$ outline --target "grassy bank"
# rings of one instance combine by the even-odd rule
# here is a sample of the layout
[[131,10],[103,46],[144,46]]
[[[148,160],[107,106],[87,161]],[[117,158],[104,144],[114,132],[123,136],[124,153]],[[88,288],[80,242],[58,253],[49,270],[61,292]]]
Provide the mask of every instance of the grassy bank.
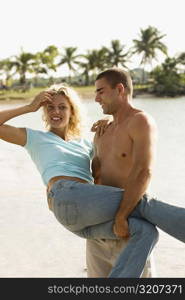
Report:
[[[0,91],[0,101],[20,100],[31,100],[36,95],[44,89],[42,88],[33,88],[25,92],[19,91],[9,90],[11,91]],[[94,98],[94,90],[95,90],[94,86],[86,86],[84,87],[74,87],[74,88],[78,94],[83,98],[81,99],[87,99]]]
[[[9,101],[14,100],[19,101],[17,100],[25,101],[23,100],[28,101],[34,98],[39,92],[43,91],[43,88],[39,88],[33,88],[29,90],[24,92],[16,90],[9,90],[5,91],[0,90],[0,101]],[[82,99],[94,99],[95,95],[95,87],[93,86],[84,86],[80,87],[74,87],[74,88],[78,94],[79,94]],[[134,96],[143,94],[147,93],[148,86],[141,86],[137,85],[139,86],[134,86]]]

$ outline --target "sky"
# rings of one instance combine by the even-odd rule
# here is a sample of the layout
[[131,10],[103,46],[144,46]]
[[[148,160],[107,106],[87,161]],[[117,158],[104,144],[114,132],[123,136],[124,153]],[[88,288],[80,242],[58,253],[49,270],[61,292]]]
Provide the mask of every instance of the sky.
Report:
[[21,47],[24,51],[34,53],[38,51],[43,51],[48,45],[54,45],[58,47],[61,52],[63,47],[73,46],[78,48],[78,53],[84,53],[88,50],[100,48],[102,46],[109,46],[111,40],[118,39],[127,49],[132,46],[132,40],[139,38],[140,28],[145,29],[150,25],[156,27],[161,33],[166,34],[162,41],[167,45],[170,57],[180,52],[185,51],[185,1],[183,0],[92,0],[0,0],[0,8],[1,12],[0,21],[1,34],[0,55],[0,60],[14,55],[18,55],[21,51]]

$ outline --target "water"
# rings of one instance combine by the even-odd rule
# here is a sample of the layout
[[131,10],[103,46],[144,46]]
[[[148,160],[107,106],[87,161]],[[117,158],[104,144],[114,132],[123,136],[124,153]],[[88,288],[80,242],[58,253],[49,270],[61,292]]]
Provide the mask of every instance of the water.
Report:
[[[85,248],[84,240],[80,239],[62,228],[48,211],[45,198],[45,188],[42,183],[40,176],[25,150],[20,146],[9,144],[0,140],[0,180],[1,184],[0,197],[1,201],[0,220],[1,231],[0,232],[0,277],[24,277],[28,276],[37,277],[41,276],[46,277],[86,277],[83,268],[85,265]],[[155,119],[158,127],[159,135],[158,143],[157,160],[153,178],[150,189],[152,193],[158,196],[158,198],[169,203],[185,207],[185,189],[184,180],[185,174],[185,97],[174,99],[141,99],[137,98],[133,100],[136,107],[143,109],[152,115]],[[185,277],[185,249],[184,244],[160,231],[160,239],[154,251],[157,273],[157,277]],[[7,122],[12,125],[23,127],[27,126],[36,129],[43,129],[43,125],[41,119],[41,111],[35,113],[24,115]],[[99,106],[92,101],[86,101],[85,105],[87,109],[88,119],[88,128],[90,128],[94,121],[104,117]],[[8,103],[6,104],[0,104],[0,109],[21,105]],[[92,140],[93,134],[91,133],[86,136]],[[64,253],[66,262],[62,263],[63,260],[62,253]],[[73,245],[71,248],[69,244]],[[68,254],[66,258],[66,251]]]

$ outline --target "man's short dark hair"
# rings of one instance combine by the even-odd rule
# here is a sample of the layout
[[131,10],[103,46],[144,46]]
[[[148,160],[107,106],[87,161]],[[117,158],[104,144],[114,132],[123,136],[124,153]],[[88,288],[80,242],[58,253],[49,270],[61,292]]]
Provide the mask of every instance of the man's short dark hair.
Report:
[[96,76],[96,80],[98,80],[104,78],[105,78],[112,88],[115,88],[117,84],[122,83],[126,90],[128,95],[132,96],[133,89],[132,82],[130,74],[126,71],[122,69],[118,68],[110,68],[112,69],[108,69],[98,74],[97,78]]

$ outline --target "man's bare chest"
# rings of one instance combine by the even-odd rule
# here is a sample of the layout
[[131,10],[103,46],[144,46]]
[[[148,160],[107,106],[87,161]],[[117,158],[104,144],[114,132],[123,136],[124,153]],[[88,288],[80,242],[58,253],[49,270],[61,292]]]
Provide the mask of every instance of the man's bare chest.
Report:
[[107,130],[102,136],[98,138],[97,143],[97,153],[99,158],[102,159],[109,158],[114,159],[125,160],[129,159],[132,155],[132,141],[126,129],[124,133],[124,131],[122,130]]

